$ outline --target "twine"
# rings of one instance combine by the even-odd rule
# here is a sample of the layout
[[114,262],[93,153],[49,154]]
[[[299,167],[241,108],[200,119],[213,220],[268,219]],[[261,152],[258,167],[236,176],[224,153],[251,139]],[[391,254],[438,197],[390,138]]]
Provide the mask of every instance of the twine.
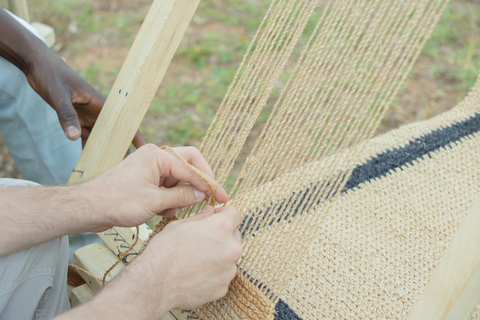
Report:
[[102,284],[102,288],[107,283],[106,278],[109,273],[126,257],[128,253],[132,251],[135,246],[138,242],[139,234],[139,226],[136,226],[135,239],[135,240],[131,246],[125,251],[124,252],[120,252],[118,256],[118,260],[105,272],[103,278],[100,278],[94,275],[85,269],[80,267],[73,264],[68,265],[77,271],[82,272],[89,276],[93,278]]
[[[183,162],[186,167],[193,171],[207,184],[210,189],[210,193],[208,202],[209,202],[211,206],[215,206],[216,202],[215,194],[218,187],[218,185],[212,185],[204,175],[203,173],[189,163],[179,154],[172,148],[168,146],[162,146],[161,149],[164,150],[168,150],[174,154],[178,158]],[[163,217],[157,222],[152,231],[150,235],[140,253],[145,249],[150,241],[153,237],[164,229],[169,223],[178,219],[177,215],[173,217]]]
[[[82,272],[98,281],[102,283],[102,288],[107,283],[106,278],[111,271],[126,257],[129,252],[131,252],[138,242],[139,236],[139,226],[136,225],[135,240],[131,246],[125,251],[119,253],[117,261],[104,273],[103,278],[97,277],[85,269],[72,264],[68,264],[77,271]],[[197,169],[189,163],[179,154],[172,148],[168,146],[162,146],[161,149],[170,151],[184,163],[186,167],[193,171],[207,184],[210,189],[209,201],[212,206],[215,206],[216,201],[215,197],[215,193],[218,187],[211,184],[203,174]],[[141,254],[146,246],[147,246],[151,238],[163,230],[166,225],[170,222],[179,219],[174,217],[172,218],[164,218],[159,221],[155,226],[152,232],[146,242],[144,246],[140,251],[139,254]]]
[[172,148],[168,146],[162,146],[161,149],[164,150],[168,150],[171,152],[181,160],[184,164],[188,168],[193,171],[207,184],[210,189],[209,201],[211,206],[215,206],[216,202],[215,193],[218,187],[218,185],[212,185],[202,173],[196,168],[189,163],[179,154]]
[[[248,218],[240,229],[245,250],[237,265],[248,278],[233,280],[232,289],[251,279],[262,284],[261,289],[251,285],[203,308],[199,312],[205,319],[220,319],[265,318],[251,313],[250,309],[262,310],[264,306],[255,298],[269,292],[268,298],[272,304],[284,293],[318,233],[323,220],[351,174],[352,168],[362,153],[361,146],[371,137],[394,97],[403,84],[424,44],[449,0],[330,0],[324,2],[315,27],[302,50],[300,56],[271,111],[268,118],[231,190],[232,204]],[[278,80],[318,2],[301,0],[272,0],[269,8],[202,143],[200,149],[220,184],[225,182],[276,84],[284,82]],[[160,231],[174,218],[164,219],[155,226],[152,236]],[[161,147],[171,151],[208,184],[205,178],[169,147]],[[198,206],[190,206],[180,217],[188,216]],[[295,171],[312,164],[313,170]],[[214,190],[212,185],[210,202],[214,205]],[[314,188],[312,183],[323,182]]]

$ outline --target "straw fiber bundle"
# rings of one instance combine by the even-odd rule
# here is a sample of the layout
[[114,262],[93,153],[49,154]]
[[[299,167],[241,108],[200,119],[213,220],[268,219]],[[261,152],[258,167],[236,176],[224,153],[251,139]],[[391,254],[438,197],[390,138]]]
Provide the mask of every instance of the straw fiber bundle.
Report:
[[[406,318],[478,191],[480,173],[475,129],[479,127],[475,107],[478,97],[478,86],[464,103],[447,114],[425,123],[409,126],[369,141],[393,98],[404,82],[420,51],[447,4],[447,0],[331,0],[317,7],[317,0],[273,0],[202,143],[201,150],[220,182],[224,183],[281,74],[307,23],[315,10],[321,10],[320,16],[264,127],[231,190],[232,202],[245,215],[240,230],[245,251],[238,263],[238,273],[225,298],[194,311],[204,319],[231,319]],[[179,212],[178,219],[196,214],[197,206]]]
[[[457,230],[480,191],[480,80],[466,100],[450,111],[430,120],[406,126],[371,140],[365,145],[366,153],[356,166],[341,195],[327,215],[316,238],[301,263],[298,271],[276,307],[279,319],[406,319],[429,280],[434,269],[450,244]],[[480,320],[480,305],[471,318]]]

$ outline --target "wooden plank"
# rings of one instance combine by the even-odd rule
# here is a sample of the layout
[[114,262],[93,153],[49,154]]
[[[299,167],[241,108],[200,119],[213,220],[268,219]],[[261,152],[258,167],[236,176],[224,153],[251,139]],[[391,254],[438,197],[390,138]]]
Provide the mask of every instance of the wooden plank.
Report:
[[30,22],[30,18],[28,8],[27,1],[25,0],[8,0],[9,10],[17,16],[23,19],[28,22]]
[[[69,184],[74,184],[88,180],[104,172],[122,160],[158,88],[178,46],[198,6],[200,0],[155,0],[138,34],[107,100],[69,181]],[[105,232],[98,234],[112,250],[116,250],[119,243],[114,241],[112,237],[105,236]],[[117,227],[116,231],[125,238],[129,237],[128,230]]]
[[198,6],[199,0],[155,0],[147,16],[118,76],[80,158],[70,179],[69,183],[78,183],[92,178],[104,172],[122,160],[154,96],[180,42]]
[[410,320],[439,319],[449,319],[453,320],[470,319],[470,316],[480,300],[480,201],[478,198],[473,205],[461,226],[457,232],[453,241],[440,261],[433,274],[429,282],[415,306],[409,318]]
[[93,290],[86,284],[84,284],[80,286],[73,289],[70,296],[71,306],[73,308],[83,304],[89,301],[95,294]]
[[49,26],[42,23],[37,22],[33,22],[32,21],[31,26],[35,28],[40,35],[45,41],[45,44],[51,49],[54,45],[56,40],[55,31],[52,27]]
[[[104,232],[98,234],[108,247],[118,256],[119,256],[121,252],[127,251],[134,242],[136,233],[136,228],[123,228],[115,227]],[[139,240],[132,250],[128,254],[126,258],[126,262],[130,262],[140,251],[143,247],[145,243],[148,239],[152,231],[146,224],[139,225]]]
[[[78,162],[68,184],[74,184],[86,181],[101,174],[121,161],[154,96],[180,42],[198,6],[200,0],[155,0],[130,51]],[[107,248],[104,243],[87,246],[76,251],[74,261],[76,265],[87,270],[97,277],[102,278],[105,271],[117,260],[117,256]],[[118,252],[122,243],[126,248],[132,242],[134,228],[115,228],[99,235],[112,250]],[[101,283],[94,278],[80,271],[92,291],[97,292],[101,287]],[[150,232],[149,227],[141,225],[139,246],[147,239]],[[107,276],[107,281],[111,279],[125,267],[122,262]],[[171,312],[162,317],[166,320],[178,319]],[[122,241],[117,240],[122,237]],[[139,247],[134,249],[138,251]]]
[[160,320],[182,320],[184,319],[179,319],[174,316],[171,312],[168,312],[162,316]]
[[[75,251],[73,258],[75,265],[86,270],[98,278],[102,279],[105,273],[119,258],[103,243],[101,241],[100,243],[96,243],[86,246]],[[102,287],[102,283],[93,277],[81,271],[78,272],[94,292],[98,292]],[[111,280],[125,268],[125,264],[121,261],[106,277],[107,282]]]
[[200,317],[196,315],[193,311],[189,310],[171,310],[170,313],[178,320],[193,320],[200,319]]

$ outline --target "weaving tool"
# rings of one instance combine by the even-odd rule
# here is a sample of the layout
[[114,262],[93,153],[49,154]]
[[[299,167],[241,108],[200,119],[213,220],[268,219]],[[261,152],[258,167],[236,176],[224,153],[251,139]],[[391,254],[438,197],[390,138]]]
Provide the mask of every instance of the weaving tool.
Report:
[[[328,1],[320,8],[316,8],[317,2],[305,0],[273,0],[203,141],[201,149],[220,183],[225,182],[250,132],[314,11],[322,12],[300,55],[267,121],[231,191],[232,203],[244,213],[244,220],[240,228],[245,250],[239,262],[239,271],[226,297],[194,311],[175,311],[166,317],[216,319],[293,319],[301,317],[315,319],[323,316],[329,318],[407,318],[430,279],[425,277],[405,298],[394,291],[391,295],[381,296],[396,305],[395,314],[370,314],[377,311],[368,295],[349,296],[339,297],[341,309],[333,303],[316,304],[319,300],[299,288],[309,289],[319,297],[327,299],[341,293],[343,287],[333,286],[329,294],[319,294],[331,281],[322,282],[331,270],[318,270],[306,264],[311,253],[326,247],[319,239],[325,233],[325,219],[347,200],[342,194],[350,180],[352,172],[368,157],[369,140],[391,101],[405,80],[415,60],[448,2],[443,0],[403,1],[348,0]],[[140,52],[135,42],[71,179],[83,180],[93,177],[120,161],[140,122],[171,58],[160,61],[148,53]],[[168,24],[163,5],[173,12],[188,1],[155,1],[144,25],[152,24],[153,15]],[[122,239],[130,239],[132,230],[116,229],[100,236],[117,255],[116,235],[131,232]],[[154,84],[149,83],[153,67],[134,66],[133,59],[140,63],[151,60],[163,68]],[[475,307],[475,303],[459,304],[454,300],[449,307],[462,309],[466,318]],[[366,288],[376,287],[366,268],[361,271],[367,275],[360,283]],[[435,306],[422,297],[414,310],[428,310]],[[308,271],[316,272],[310,285],[299,280]],[[438,257],[429,261],[429,276],[440,261]],[[186,218],[195,213],[193,208],[187,208],[178,215]],[[124,68],[138,77],[133,81],[124,76]],[[470,206],[477,192],[473,192],[463,206]],[[475,98],[475,89],[465,104],[471,106]],[[347,271],[343,276],[343,282],[354,278]],[[356,265],[346,260],[335,267]],[[417,278],[405,275],[405,279],[418,284]],[[135,122],[125,124],[131,115],[135,115]],[[147,35],[142,26],[138,39]],[[441,257],[446,251],[444,247],[436,253]],[[341,262],[347,256],[338,255],[336,260]],[[432,276],[433,288],[439,280]],[[460,236],[472,230],[461,229]],[[179,23],[186,28],[187,19]],[[453,240],[451,234],[443,239]],[[95,282],[87,277],[89,283]]]

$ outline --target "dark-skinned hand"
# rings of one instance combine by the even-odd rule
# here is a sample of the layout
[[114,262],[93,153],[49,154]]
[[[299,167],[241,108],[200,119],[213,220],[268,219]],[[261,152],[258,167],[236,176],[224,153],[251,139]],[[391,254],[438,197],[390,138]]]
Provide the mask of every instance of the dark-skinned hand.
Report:
[[[61,125],[67,137],[72,140],[76,140],[81,137],[83,145],[86,143],[97,118],[105,102],[105,97],[88,83],[61,58],[54,53],[39,39],[19,23],[4,10],[0,7],[0,29],[2,33],[0,40],[0,55],[15,65],[25,74],[30,85],[57,113]],[[138,148],[146,143],[138,131],[133,141],[134,146]]]
[[[102,108],[106,99],[101,93],[94,88],[60,58],[55,53],[42,58],[42,64],[37,64],[31,67],[27,74],[27,79],[32,88],[56,111],[60,122],[67,137],[72,140],[77,140],[80,136],[84,145],[87,140]],[[134,147],[138,148],[146,143],[138,131],[133,140]]]

